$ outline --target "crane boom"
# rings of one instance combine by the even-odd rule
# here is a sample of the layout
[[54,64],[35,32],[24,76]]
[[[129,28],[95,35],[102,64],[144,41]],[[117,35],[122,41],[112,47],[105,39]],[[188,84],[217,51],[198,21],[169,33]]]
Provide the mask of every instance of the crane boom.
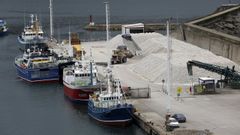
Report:
[[198,61],[192,60],[187,62],[187,67],[188,73],[191,77],[193,74],[193,72],[192,67],[195,66],[199,68],[201,68],[214,73],[218,73],[217,74],[225,76],[224,82],[225,81],[227,83],[233,84],[234,82],[235,86],[237,83],[240,87],[240,73],[236,71],[235,70],[235,66],[234,66],[230,69],[228,66],[226,67],[221,66],[207,63],[205,63]]

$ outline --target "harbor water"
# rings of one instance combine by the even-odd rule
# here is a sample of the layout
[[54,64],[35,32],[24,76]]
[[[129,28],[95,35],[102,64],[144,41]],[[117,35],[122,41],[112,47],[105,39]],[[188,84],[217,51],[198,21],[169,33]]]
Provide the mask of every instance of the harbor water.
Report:
[[[48,14],[49,10],[48,0],[1,0],[0,7],[0,17],[7,21],[9,29],[9,34],[0,38],[0,75],[1,79],[0,84],[0,135],[89,135],[144,135],[144,131],[134,124],[128,127],[121,128],[117,127],[110,127],[99,124],[87,115],[87,104],[72,104],[69,100],[64,97],[63,86],[58,83],[46,83],[34,84],[28,83],[20,79],[16,75],[16,71],[14,65],[14,58],[22,53],[19,49],[20,44],[17,41],[17,37],[22,31],[25,23],[29,21],[29,14],[38,14],[40,20],[46,33],[49,33],[49,18]],[[228,2],[227,0],[215,0],[211,1],[207,0],[196,1],[188,0],[181,1],[181,3],[174,3],[176,0],[167,0],[163,1],[155,0],[148,1],[144,0],[123,0],[119,1],[112,1],[111,5],[111,22],[116,23],[156,22],[158,22],[170,17],[178,17],[184,19],[195,17],[206,14],[214,10],[221,4]],[[95,23],[104,23],[104,7],[103,0],[54,0],[54,33],[56,39],[61,40],[67,38],[69,29],[73,32],[77,32],[82,41],[86,41],[101,40],[105,39],[105,32],[100,32],[86,31],[82,28],[87,24],[89,20],[88,16],[92,13]],[[121,32],[111,32],[112,37]],[[133,3],[136,7],[132,7]]]
[[1,79],[0,83],[1,87],[0,92],[0,135],[89,135],[87,134],[96,135],[102,134],[105,135],[143,135],[144,133],[141,129],[134,124],[128,127],[123,128],[113,127],[110,128],[106,126],[102,125],[98,123],[94,120],[89,117],[87,113],[87,104],[72,104],[68,99],[64,97],[63,86],[57,83],[47,83],[33,84],[29,83],[17,78],[16,73],[13,62],[14,62],[14,57],[21,54],[18,48],[18,44],[16,39],[17,35],[13,34],[8,35],[0,38],[0,56],[1,68],[0,73]]

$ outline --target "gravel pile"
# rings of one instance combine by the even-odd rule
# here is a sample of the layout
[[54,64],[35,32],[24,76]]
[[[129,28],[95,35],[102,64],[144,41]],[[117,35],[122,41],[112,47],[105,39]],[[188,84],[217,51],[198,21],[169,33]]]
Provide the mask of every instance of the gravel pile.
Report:
[[[150,34],[140,34],[132,36],[134,40],[139,46],[142,50],[142,53],[145,57],[140,60],[130,65],[129,64],[129,68],[136,73],[151,81],[155,83],[161,83],[162,79],[167,80],[167,60],[166,62],[167,54],[167,38],[161,34],[155,33]],[[233,67],[231,66],[236,65],[236,70],[240,71],[237,64],[221,56],[217,56],[211,52],[207,50],[202,49],[196,46],[174,39],[171,40],[172,44],[172,79],[173,83],[190,83],[190,77],[188,76],[186,63],[190,60],[197,60],[203,62],[224,66]],[[194,78],[195,82],[199,76],[205,77],[207,76],[219,79],[220,75],[201,69],[194,67],[193,70]]]
[[[132,72],[144,79],[153,83],[161,84],[162,80],[167,80],[167,60],[166,62],[167,54],[167,38],[159,33],[144,33],[142,34],[132,34],[132,39],[142,51],[141,53],[142,55],[130,60],[125,64],[121,64],[121,68],[125,68],[125,72]],[[190,84],[191,80],[188,75],[186,62],[190,60],[195,60],[207,63],[231,67],[235,64],[235,70],[240,71],[238,65],[230,60],[220,56],[217,56],[211,52],[185,42],[174,39],[171,40],[172,44],[172,82],[175,84]],[[112,52],[117,46],[123,44],[123,40],[120,34],[112,39],[108,42],[99,42],[83,43],[87,51],[92,48],[95,61],[100,62],[106,62],[110,60]],[[193,70],[193,79],[196,83],[198,77],[207,77],[207,76],[219,79],[220,75],[201,69],[194,67]],[[126,80],[132,77],[127,74],[122,78]]]

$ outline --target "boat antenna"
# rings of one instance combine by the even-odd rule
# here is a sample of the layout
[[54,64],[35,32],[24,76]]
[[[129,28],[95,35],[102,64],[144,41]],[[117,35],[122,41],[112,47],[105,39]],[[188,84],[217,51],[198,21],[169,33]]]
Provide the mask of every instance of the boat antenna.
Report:
[[92,48],[90,48],[90,57],[93,61],[92,51]]
[[61,42],[60,33],[60,28],[59,23],[57,28],[58,36],[58,42],[60,43]]
[[36,13],[35,17],[35,21],[38,21],[38,17]]
[[53,12],[52,1],[54,0],[49,0],[50,4],[49,6],[50,10],[50,36],[51,42],[53,39],[53,33],[54,35],[53,26]]
[[170,96],[172,83],[171,80],[171,44],[169,32],[169,21],[167,21],[167,78],[168,76],[167,81],[167,95],[168,93],[167,98],[167,114],[170,114],[171,107],[171,103],[170,98],[171,98]]
[[106,18],[106,40],[109,41],[109,33],[110,35],[109,31],[110,17],[110,13],[109,2],[107,1],[104,2],[105,6]]
[[32,14],[30,15],[31,19],[31,24],[33,24],[34,20],[34,14]]
[[26,14],[24,10],[24,28],[26,25]]
[[69,44],[71,47],[71,33],[70,22],[69,25]]
[[116,79],[116,83],[117,87],[116,90],[118,98],[119,101],[120,99],[121,90],[120,85],[120,80],[118,79]]
[[110,66],[110,62],[108,62],[107,71],[107,80],[108,90],[108,94],[111,94],[112,92],[110,82],[110,73],[112,72]]
[[91,59],[90,62],[90,84],[93,85],[93,65]]
[[84,60],[84,47],[82,47],[81,56],[81,60]]

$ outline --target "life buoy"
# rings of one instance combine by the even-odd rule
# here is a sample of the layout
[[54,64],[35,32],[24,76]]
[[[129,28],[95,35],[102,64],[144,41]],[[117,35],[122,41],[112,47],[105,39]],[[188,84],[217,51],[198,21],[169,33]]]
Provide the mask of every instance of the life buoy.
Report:
[[26,68],[26,65],[24,64],[19,65],[23,68]]

